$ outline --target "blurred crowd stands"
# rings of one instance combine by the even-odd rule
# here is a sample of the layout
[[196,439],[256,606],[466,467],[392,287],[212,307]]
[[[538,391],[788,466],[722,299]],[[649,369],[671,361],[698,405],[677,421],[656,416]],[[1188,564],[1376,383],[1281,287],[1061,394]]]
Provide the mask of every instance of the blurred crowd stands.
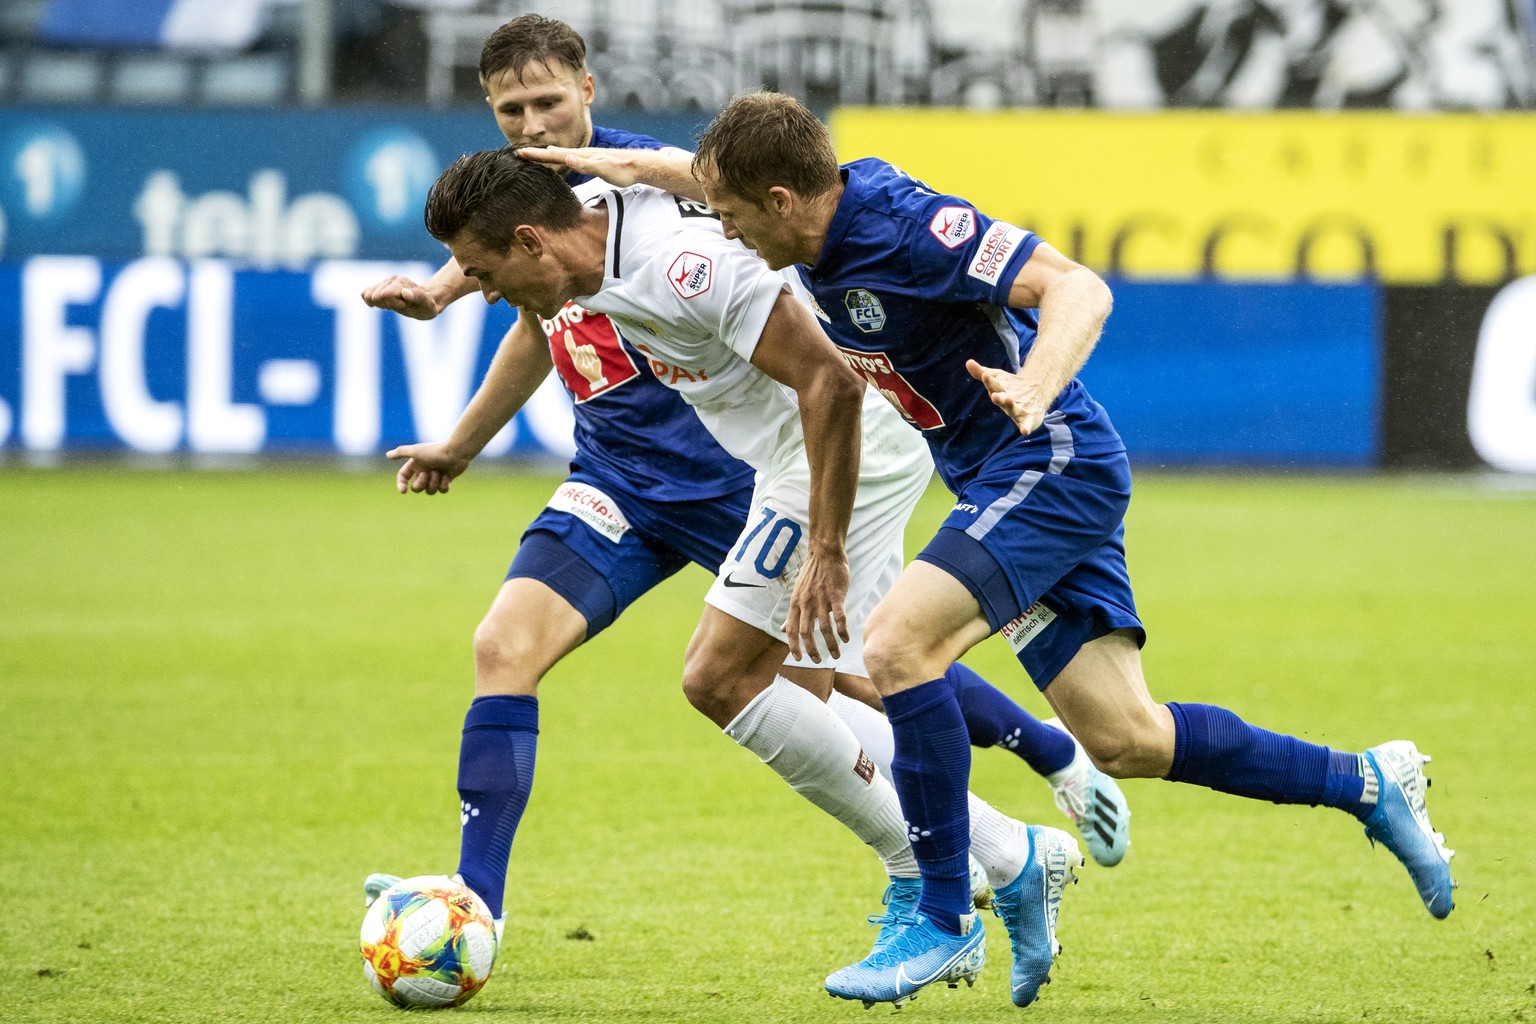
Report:
[[1164,107],[1474,109],[1516,109],[1536,106],[1536,0],[134,0],[8,0],[0,11],[0,101],[196,105],[268,105],[295,102],[399,102],[444,105],[480,99],[474,71],[485,34],[509,18],[532,10],[561,18],[584,33],[609,103],[642,110],[716,109],[736,91],[765,85],[793,93],[818,106],[853,104],[991,107],[1052,106],[1139,109]]

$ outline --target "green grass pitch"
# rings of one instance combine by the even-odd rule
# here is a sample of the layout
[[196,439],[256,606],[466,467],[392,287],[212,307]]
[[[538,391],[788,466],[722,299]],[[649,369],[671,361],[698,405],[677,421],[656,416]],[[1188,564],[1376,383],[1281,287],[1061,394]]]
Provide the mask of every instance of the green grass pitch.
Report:
[[[0,1018],[8,1022],[390,1021],[399,1014],[365,987],[356,946],[365,873],[452,871],[457,851],[456,749],[471,680],[470,637],[526,524],[558,478],[481,470],[444,497],[396,496],[386,465],[371,474],[286,464],[215,473],[6,466],[0,511]],[[1143,476],[1127,527],[1132,571],[1151,637],[1144,659],[1155,696],[1227,704],[1254,722],[1348,749],[1406,736],[1434,755],[1430,811],[1457,850],[1458,910],[1444,923],[1425,914],[1402,868],[1339,812],[1258,804],[1156,781],[1128,782],[1135,845],[1120,868],[1086,868],[1062,905],[1063,955],[1040,1004],[1021,1012],[1008,1005],[1006,936],[990,921],[992,961],[973,990],[931,990],[901,1012],[906,1021],[1439,1022],[1536,1020],[1536,494],[1473,479],[1243,478]],[[883,879],[873,856],[687,707],[677,688],[681,656],[708,578],[688,569],[546,679],[537,785],[512,857],[507,938],[492,983],[461,1011],[475,1020],[677,1022],[865,1021],[889,1015],[825,997],[823,975],[866,952]],[[1061,824],[1043,784],[1007,752],[977,751],[973,788],[1015,817]],[[1039,714],[1047,707],[995,639],[968,660]],[[948,507],[936,486],[913,526],[917,543]]]

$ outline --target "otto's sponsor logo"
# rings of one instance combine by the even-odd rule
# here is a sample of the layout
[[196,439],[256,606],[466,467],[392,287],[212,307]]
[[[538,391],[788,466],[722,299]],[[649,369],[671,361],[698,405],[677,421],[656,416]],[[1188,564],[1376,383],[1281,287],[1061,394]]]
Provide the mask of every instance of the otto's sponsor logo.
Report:
[[578,482],[567,482],[558,489],[547,504],[549,508],[570,513],[594,528],[601,535],[617,544],[631,526],[614,501],[597,488]]
[[855,774],[867,784],[871,783],[877,771],[876,766],[866,753],[861,749],[854,767]]
[[866,289],[854,289],[846,292],[844,304],[854,325],[863,333],[873,333],[882,330],[888,319],[879,298]]
[[1057,614],[1038,601],[1016,618],[1003,626],[1000,633],[1016,653],[1023,649],[1057,618]]
[[668,272],[669,283],[681,298],[689,299],[707,291],[711,284],[712,276],[712,262],[706,257],[690,252],[683,252],[674,260]]
[[967,270],[969,276],[992,285],[997,284],[1004,268],[1012,254],[1026,234],[1022,229],[1003,222],[994,222],[983,235],[974,257]]
[[613,325],[606,315],[586,310],[570,301],[551,319],[540,318],[540,323],[549,341],[553,362],[562,382],[576,403],[583,403],[636,377],[639,371],[629,353],[625,350]]
[[871,353],[860,352],[838,346],[846,362],[898,410],[908,422],[923,430],[944,426],[944,420],[934,405],[916,391],[901,373],[895,370],[887,355],[879,352]]
[[936,239],[947,248],[953,249],[971,238],[975,233],[976,219],[975,211],[968,207],[950,206],[940,209],[930,221],[929,229]]

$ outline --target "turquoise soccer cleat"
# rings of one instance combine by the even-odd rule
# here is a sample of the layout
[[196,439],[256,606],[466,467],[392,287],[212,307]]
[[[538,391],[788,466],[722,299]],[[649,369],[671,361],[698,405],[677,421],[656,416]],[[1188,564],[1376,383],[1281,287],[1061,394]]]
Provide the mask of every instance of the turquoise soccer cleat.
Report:
[[911,917],[920,899],[922,886],[920,878],[892,878],[881,899],[886,908],[885,914],[868,916],[869,924],[882,926],[871,951],[871,957],[883,950],[894,938],[898,930],[898,922]]
[[371,907],[383,892],[392,887],[403,880],[401,876],[385,873],[372,873],[364,880],[364,887],[365,907]]
[[929,984],[943,980],[952,989],[962,980],[971,985],[985,963],[985,930],[979,918],[974,912],[960,919],[966,934],[952,935],[938,928],[924,915],[913,912],[899,916],[884,928],[869,956],[857,963],[837,971],[826,979],[826,988],[831,996],[862,1001],[866,1009],[878,1002],[889,1002],[897,1009]]
[[[1094,765],[1074,736],[1076,754],[1071,765],[1049,777],[1055,804],[1075,824],[1090,854],[1098,865],[1109,867],[1118,864],[1124,857],[1130,844],[1129,831],[1131,813],[1126,800],[1117,782]],[[1043,723],[1066,733],[1066,728],[1057,718],[1045,719]]]
[[1062,949],[1056,938],[1056,926],[1062,893],[1066,883],[1077,881],[1074,868],[1084,863],[1076,840],[1066,832],[1051,827],[1030,825],[1031,857],[1017,879],[997,891],[993,903],[994,912],[1002,919],[1009,936],[1013,959],[1010,977],[1012,1001],[1021,1008],[1035,1001],[1042,985],[1049,983],[1049,974],[1055,957]]
[[1390,850],[1406,867],[1428,911],[1437,919],[1445,919],[1454,907],[1452,891],[1457,886],[1451,876],[1449,863],[1455,852],[1444,846],[1444,836],[1432,829],[1425,805],[1425,790],[1429,786],[1421,767],[1432,759],[1421,753],[1411,741],[1397,740],[1365,750],[1364,758],[1375,774],[1378,795],[1375,810],[1364,820],[1366,837]]

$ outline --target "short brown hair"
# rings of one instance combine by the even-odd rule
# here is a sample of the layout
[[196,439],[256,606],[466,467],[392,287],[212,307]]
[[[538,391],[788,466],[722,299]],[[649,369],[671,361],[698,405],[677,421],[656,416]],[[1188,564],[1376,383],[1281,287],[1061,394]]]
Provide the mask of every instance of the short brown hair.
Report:
[[580,223],[582,207],[571,188],[558,173],[545,166],[517,157],[511,146],[461,156],[435,181],[428,194],[423,216],[428,232],[445,244],[465,233],[476,242],[503,252],[509,250],[515,228],[527,224],[559,231],[574,228]]
[[586,74],[586,48],[582,36],[564,22],[537,14],[525,14],[509,21],[494,31],[484,42],[479,65],[479,78],[482,84],[488,84],[497,76],[510,69],[521,83],[526,68],[533,63],[542,63],[553,72],[555,64],[564,65],[581,76]]
[[714,119],[699,142],[693,164],[695,172],[711,171],[721,187],[737,197],[760,204],[770,188],[781,185],[808,199],[818,196],[837,186],[841,174],[828,130],[808,108],[790,96],[769,92],[756,92],[736,98]]

